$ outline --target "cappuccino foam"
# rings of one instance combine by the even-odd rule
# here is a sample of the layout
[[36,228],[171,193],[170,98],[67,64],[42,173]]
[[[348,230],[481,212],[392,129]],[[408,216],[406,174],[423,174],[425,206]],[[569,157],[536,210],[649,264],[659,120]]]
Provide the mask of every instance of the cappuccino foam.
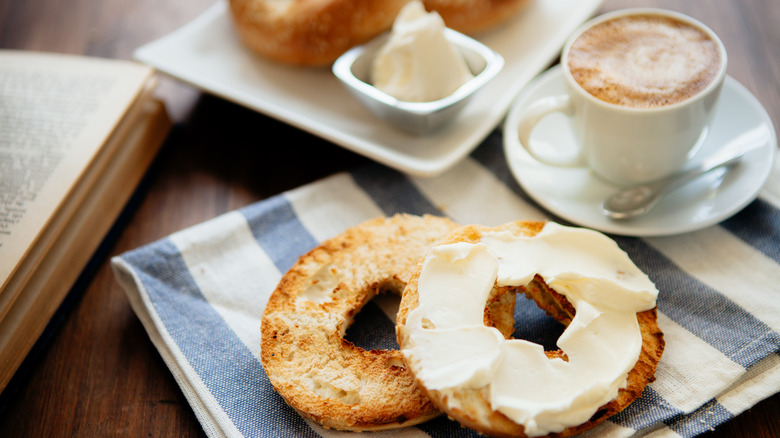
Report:
[[577,83],[589,93],[600,100],[619,105],[644,108],[660,107],[683,101],[705,89],[717,77],[722,60],[718,44],[702,29],[669,17],[653,15],[635,15],[620,17],[597,24],[579,36],[568,51],[568,67]]

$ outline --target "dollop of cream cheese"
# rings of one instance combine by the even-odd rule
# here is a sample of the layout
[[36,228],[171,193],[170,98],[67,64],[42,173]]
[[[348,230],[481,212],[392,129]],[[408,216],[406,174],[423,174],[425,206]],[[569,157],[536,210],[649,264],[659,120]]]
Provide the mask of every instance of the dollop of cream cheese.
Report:
[[396,18],[389,39],[379,50],[372,64],[371,79],[373,86],[402,101],[415,102],[425,102],[438,100],[451,94],[473,77],[463,57],[455,46],[448,41],[444,33],[445,25],[440,15],[435,12],[427,13],[421,1],[413,1],[403,7]]
[[[407,317],[409,341],[403,352],[418,378],[429,388],[451,394],[460,388],[488,388],[490,406],[524,427],[528,436],[540,436],[584,423],[603,405],[617,396],[619,389],[626,387],[627,375],[636,363],[641,352],[642,340],[636,313],[654,308],[658,292],[653,283],[610,238],[596,231],[562,226],[550,221],[535,237],[516,237],[507,232],[484,233],[480,243],[455,243],[434,247],[424,262],[418,284],[419,304]],[[528,284],[537,272],[554,291],[566,296],[576,310],[576,315],[557,342],[569,360],[547,358],[542,346],[523,340],[505,340],[498,330],[483,324],[483,309],[492,286],[520,286]],[[447,403],[458,403],[451,395]]]

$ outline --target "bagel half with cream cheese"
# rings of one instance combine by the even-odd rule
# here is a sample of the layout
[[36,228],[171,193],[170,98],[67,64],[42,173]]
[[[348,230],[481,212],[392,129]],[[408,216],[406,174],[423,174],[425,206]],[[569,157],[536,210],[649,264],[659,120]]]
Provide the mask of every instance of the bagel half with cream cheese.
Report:
[[[519,221],[497,227],[465,226],[434,247],[418,267],[405,289],[397,319],[397,333],[405,361],[422,389],[446,415],[485,435],[503,437],[570,436],[592,428],[627,407],[653,379],[664,348],[663,335],[657,324],[654,286],[610,239],[594,231],[564,227],[552,223]],[[555,319],[568,327],[558,342],[563,349],[549,352],[527,341],[507,339],[506,331],[495,332],[478,318],[488,292],[499,295],[523,293]],[[505,306],[497,312],[501,316],[512,311]]]

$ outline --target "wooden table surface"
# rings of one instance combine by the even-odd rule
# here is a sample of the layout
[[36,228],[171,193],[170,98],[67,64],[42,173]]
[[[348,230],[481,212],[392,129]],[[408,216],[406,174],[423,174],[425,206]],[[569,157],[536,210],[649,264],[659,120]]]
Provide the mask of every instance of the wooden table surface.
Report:
[[[85,276],[86,286],[80,293],[72,294],[53,324],[47,340],[25,364],[3,396],[4,408],[0,414],[0,436],[76,436],[181,437],[205,435],[196,417],[145,332],[109,269],[108,258],[218,215],[362,163],[366,159],[296,129],[165,77],[158,90],[177,124],[143,186],[106,250],[97,254],[94,271]],[[205,11],[215,0],[5,0],[0,3],[0,48],[36,50],[130,59],[135,48],[175,30]],[[729,54],[729,74],[746,86],[763,104],[778,127],[780,111],[780,6],[772,0],[707,0],[605,0],[601,12],[632,6],[658,6],[686,13],[704,21],[722,37]],[[719,437],[780,437],[780,396],[775,395],[704,436]]]

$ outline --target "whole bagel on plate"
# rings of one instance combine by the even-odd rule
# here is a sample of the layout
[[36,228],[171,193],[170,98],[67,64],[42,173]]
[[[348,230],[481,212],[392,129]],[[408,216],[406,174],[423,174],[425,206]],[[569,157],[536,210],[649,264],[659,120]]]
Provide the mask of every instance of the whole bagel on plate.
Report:
[[[383,32],[390,29],[397,14],[409,0],[379,0],[361,1],[339,0],[230,0],[230,10],[240,38],[252,50],[268,58],[282,63],[304,66],[327,65],[351,47],[364,43]],[[448,27],[464,33],[482,32],[508,19],[530,0],[423,0],[426,9],[439,12]]]

